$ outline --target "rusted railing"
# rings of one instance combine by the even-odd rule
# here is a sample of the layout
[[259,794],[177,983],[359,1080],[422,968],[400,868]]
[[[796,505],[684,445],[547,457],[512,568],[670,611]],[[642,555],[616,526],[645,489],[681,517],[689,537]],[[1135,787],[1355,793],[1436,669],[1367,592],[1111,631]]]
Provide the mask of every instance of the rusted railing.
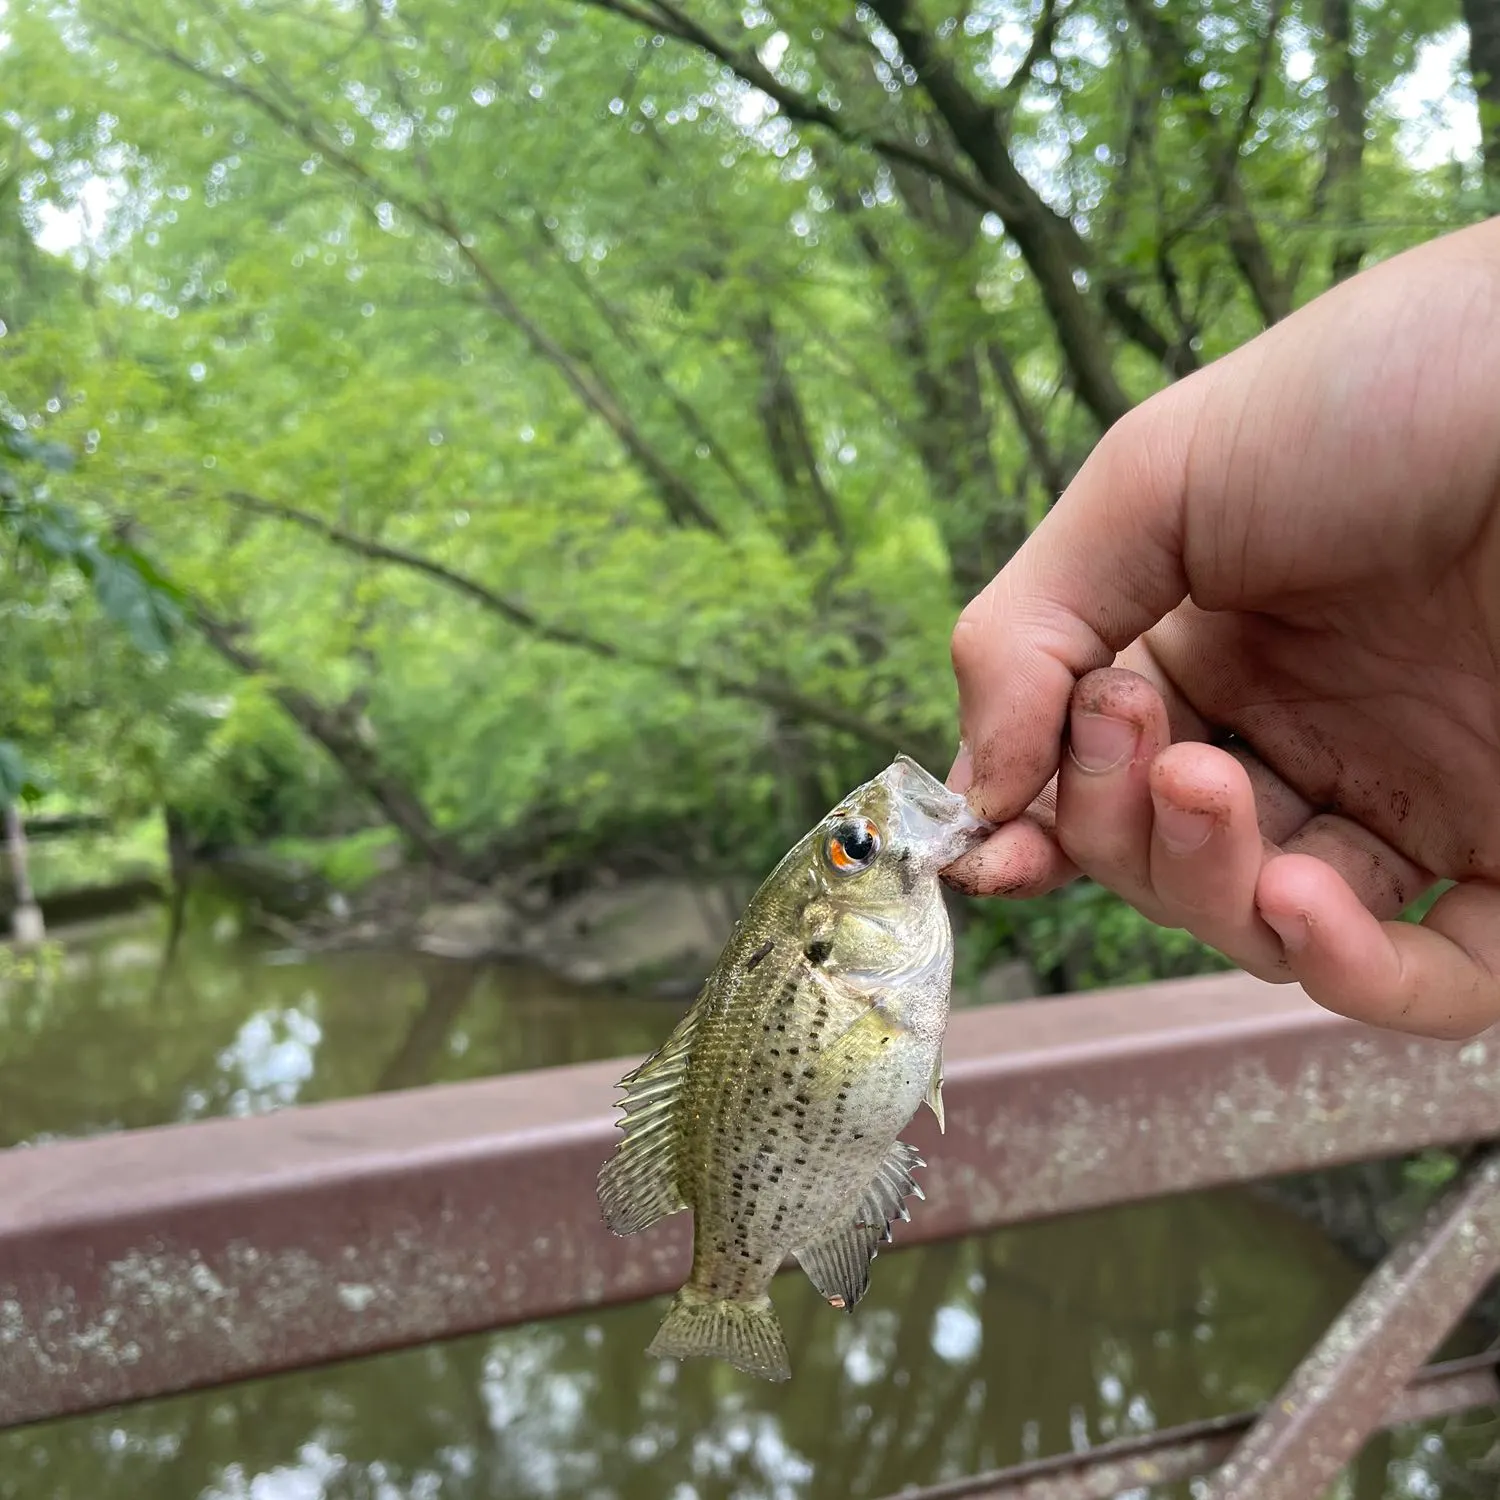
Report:
[[[689,1227],[684,1216],[625,1241],[607,1234],[595,1209],[594,1178],[615,1137],[612,1104],[622,1065],[614,1061],[286,1111],[250,1120],[214,1121],[0,1153],[0,1428],[645,1297],[675,1287],[686,1273]],[[947,1046],[947,1135],[939,1141],[925,1113],[911,1137],[928,1158],[924,1203],[898,1243],[950,1238],[1045,1216],[1420,1149],[1500,1137],[1500,1043],[1445,1044],[1364,1029],[1317,1009],[1299,992],[1232,975],[958,1013]],[[942,1487],[929,1494],[1063,1500],[1211,1470],[1214,1500],[1314,1497],[1380,1426],[1500,1400],[1491,1362],[1422,1367],[1500,1265],[1500,1156],[1480,1153],[1457,1184],[1381,1267],[1262,1415],[1245,1414]]]

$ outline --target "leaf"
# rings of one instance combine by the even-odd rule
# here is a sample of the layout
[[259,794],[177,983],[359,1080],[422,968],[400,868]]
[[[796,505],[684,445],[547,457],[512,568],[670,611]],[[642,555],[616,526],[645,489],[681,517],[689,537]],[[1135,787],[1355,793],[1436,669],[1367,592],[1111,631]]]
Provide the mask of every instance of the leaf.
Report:
[[3,433],[3,446],[15,457],[23,460],[36,462],[52,472],[66,472],[72,470],[76,462],[76,458],[71,448],[61,442],[37,439],[24,430],[6,428]]
[[30,768],[19,747],[9,740],[0,740],[0,805],[11,804],[24,800],[34,800],[41,795],[44,789],[42,776]]
[[103,548],[90,539],[77,549],[76,558],[79,567],[92,582],[100,607],[111,621],[124,629],[138,649],[149,655],[166,655],[182,616],[176,601],[147,578],[130,557]]

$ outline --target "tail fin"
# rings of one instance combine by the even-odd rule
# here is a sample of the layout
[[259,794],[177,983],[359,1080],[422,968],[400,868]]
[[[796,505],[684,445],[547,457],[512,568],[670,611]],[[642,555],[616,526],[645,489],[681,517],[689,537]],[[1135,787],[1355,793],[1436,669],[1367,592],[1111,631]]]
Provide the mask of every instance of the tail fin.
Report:
[[653,1356],[682,1358],[704,1356],[721,1358],[747,1373],[777,1382],[790,1379],[790,1365],[782,1331],[768,1296],[747,1302],[710,1298],[688,1286],[679,1291],[647,1352]]

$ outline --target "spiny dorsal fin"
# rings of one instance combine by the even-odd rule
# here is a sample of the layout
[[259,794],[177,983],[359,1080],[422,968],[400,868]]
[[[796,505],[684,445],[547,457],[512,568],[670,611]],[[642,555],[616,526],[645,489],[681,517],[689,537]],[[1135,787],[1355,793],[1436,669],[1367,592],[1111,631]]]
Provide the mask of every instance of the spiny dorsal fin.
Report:
[[888,1154],[858,1204],[853,1222],[843,1223],[794,1251],[796,1258],[816,1288],[833,1307],[852,1310],[868,1289],[870,1266],[882,1241],[890,1242],[889,1222],[894,1218],[910,1219],[903,1200],[909,1195],[923,1196],[912,1175],[913,1168],[926,1164],[912,1148],[898,1140]]
[[940,1134],[945,1133],[945,1116],[942,1096],[943,1068],[941,1052],[935,1061],[933,1075],[924,1101],[935,1116]]
[[599,1174],[598,1195],[605,1220],[612,1231],[621,1235],[635,1233],[686,1207],[677,1179],[678,1136],[674,1111],[688,1067],[699,1012],[696,1006],[683,1019],[660,1050],[621,1080],[626,1095],[621,1102],[623,1137]]

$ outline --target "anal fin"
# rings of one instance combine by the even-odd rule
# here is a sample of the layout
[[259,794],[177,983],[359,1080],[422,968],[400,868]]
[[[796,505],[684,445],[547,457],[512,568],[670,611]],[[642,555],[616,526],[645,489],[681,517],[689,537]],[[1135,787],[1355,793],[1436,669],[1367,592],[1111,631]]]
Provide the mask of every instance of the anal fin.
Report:
[[800,1265],[823,1297],[834,1307],[851,1311],[868,1289],[870,1268],[880,1243],[891,1241],[889,1225],[894,1218],[910,1219],[904,1198],[923,1195],[912,1174],[915,1168],[926,1164],[913,1148],[900,1141],[895,1143],[859,1200],[853,1219],[840,1222],[794,1252]]
[[678,1134],[675,1109],[687,1072],[698,1015],[696,1007],[684,1017],[662,1048],[622,1080],[625,1096],[621,1103],[623,1137],[598,1176],[598,1197],[607,1226],[618,1235],[633,1234],[686,1207],[678,1181]]

